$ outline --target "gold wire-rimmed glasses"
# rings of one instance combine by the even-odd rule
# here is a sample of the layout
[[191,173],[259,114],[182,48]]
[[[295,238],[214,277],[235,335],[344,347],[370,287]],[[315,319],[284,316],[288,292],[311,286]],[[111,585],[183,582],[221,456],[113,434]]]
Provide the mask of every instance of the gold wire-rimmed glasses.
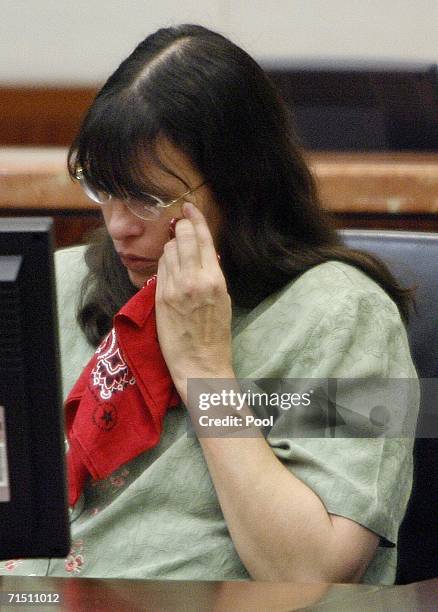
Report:
[[[141,199],[125,198],[121,200],[134,215],[144,220],[151,220],[156,219],[160,216],[161,210],[178,203],[204,185],[205,181],[184,193],[176,198],[168,201],[163,200],[157,196],[143,192]],[[112,195],[89,184],[86,179],[82,168],[78,168],[75,174],[75,178],[79,183],[85,194],[94,202],[102,206],[104,206],[113,199]]]

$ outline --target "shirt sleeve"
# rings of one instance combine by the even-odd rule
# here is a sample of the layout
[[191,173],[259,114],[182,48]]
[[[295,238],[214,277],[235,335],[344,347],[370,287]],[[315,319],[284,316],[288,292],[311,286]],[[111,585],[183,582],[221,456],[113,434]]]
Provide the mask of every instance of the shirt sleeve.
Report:
[[[347,286],[327,300],[324,314],[319,305],[319,315],[317,324],[304,329],[304,339],[298,352],[292,352],[293,358],[282,365],[282,376],[336,380],[338,391],[335,401],[337,415],[341,414],[343,426],[333,428],[333,423],[327,422],[327,412],[308,409],[298,411],[302,429],[304,424],[315,431],[315,414],[320,415],[319,434],[309,438],[293,435],[297,425],[297,411],[293,409],[284,411],[278,417],[267,438],[271,448],[291,472],[311,488],[320,498],[328,512],[348,518],[366,527],[380,536],[382,546],[395,545],[398,531],[411,492],[413,435],[396,436],[385,431],[376,437],[375,422],[369,415],[372,408],[377,409],[377,418],[382,412],[382,403],[376,396],[377,392],[373,381],[384,378],[395,383],[387,393],[384,414],[397,420],[404,415],[410,423],[415,422],[418,409],[418,388],[415,369],[412,363],[405,329],[396,306],[381,289]],[[400,388],[406,388],[409,392],[400,392]],[[407,387],[397,384],[397,379]]]

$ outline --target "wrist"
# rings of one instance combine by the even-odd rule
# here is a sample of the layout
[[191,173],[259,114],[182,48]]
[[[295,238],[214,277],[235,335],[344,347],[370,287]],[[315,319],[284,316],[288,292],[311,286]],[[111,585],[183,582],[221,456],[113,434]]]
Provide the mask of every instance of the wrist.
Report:
[[183,373],[178,374],[176,373],[172,375],[173,382],[184,404],[189,408],[188,387],[190,391],[203,392],[211,390],[221,389],[225,386],[228,387],[237,385],[236,376],[231,366],[226,365],[222,367],[210,368],[206,366],[200,367],[187,368]]

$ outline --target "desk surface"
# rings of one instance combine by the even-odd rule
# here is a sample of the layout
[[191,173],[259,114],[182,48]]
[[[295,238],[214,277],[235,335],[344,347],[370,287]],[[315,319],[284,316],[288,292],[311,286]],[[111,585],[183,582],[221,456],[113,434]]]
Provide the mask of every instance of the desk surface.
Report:
[[[438,610],[438,579],[402,586],[341,585],[239,582],[192,582],[70,578],[4,577],[0,579],[0,609],[40,609],[58,611],[89,612],[120,610],[134,612],[142,610],[153,611],[192,612],[229,612],[235,610],[239,612],[282,612],[306,609],[339,612],[350,610],[370,611],[383,610]],[[12,594],[32,594],[41,593],[59,596],[60,603],[42,606],[19,604],[9,607],[8,602]]]
[[[438,153],[362,153],[308,152],[306,157],[317,181],[322,203],[327,209],[340,213],[396,213],[405,214],[438,212]],[[75,210],[92,210],[97,208],[84,195],[79,186],[71,181],[66,170],[67,149],[58,147],[2,147],[0,151],[0,208],[23,208]]]

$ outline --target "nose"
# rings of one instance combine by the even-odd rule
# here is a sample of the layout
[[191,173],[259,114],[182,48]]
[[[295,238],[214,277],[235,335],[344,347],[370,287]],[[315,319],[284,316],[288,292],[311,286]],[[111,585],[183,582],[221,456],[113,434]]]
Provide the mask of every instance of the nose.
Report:
[[135,216],[121,200],[112,199],[105,207],[103,211],[105,223],[108,231],[113,240],[121,241],[131,237],[139,236],[143,233],[145,224],[143,220]]

